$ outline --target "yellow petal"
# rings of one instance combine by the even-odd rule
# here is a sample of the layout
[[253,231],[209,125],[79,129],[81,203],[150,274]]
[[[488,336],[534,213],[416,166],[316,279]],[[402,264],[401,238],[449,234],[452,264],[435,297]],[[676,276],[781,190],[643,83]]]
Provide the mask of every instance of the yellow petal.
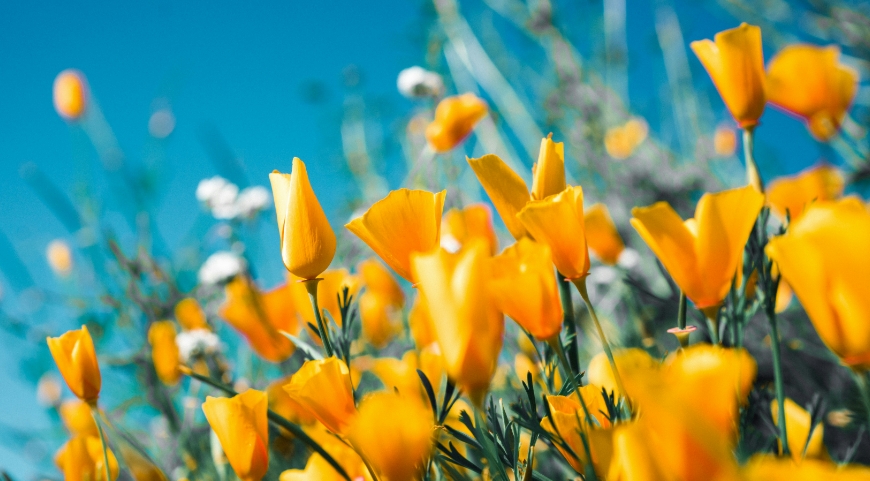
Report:
[[[819,459],[828,460],[829,456],[823,440],[824,426],[820,421],[812,430],[812,434],[810,438],[811,420],[811,414],[804,409],[790,398],[786,398],[784,403],[787,438],[789,450],[793,459],[798,462],[805,458],[810,459]],[[771,400],[771,414],[775,425],[779,426],[779,408],[777,400]]]
[[471,132],[475,126],[488,112],[488,104],[471,93],[467,93],[462,95],[447,97],[438,104],[435,111],[435,118],[426,129],[425,134],[430,145],[437,152],[447,152],[463,141]]
[[92,338],[86,326],[82,326],[80,330],[70,331],[57,338],[47,338],[48,346],[62,376],[73,393],[80,399],[90,404],[95,404],[99,396],[101,385],[101,376]]
[[307,360],[300,369],[292,377],[290,383],[284,387],[289,396],[316,418],[328,429],[335,433],[343,433],[351,423],[356,414],[350,378],[350,371],[343,361],[334,357],[321,360]]
[[267,419],[268,401],[266,393],[250,389],[232,398],[217,398],[209,396],[203,404],[202,409],[210,426],[217,436],[231,466],[242,481],[260,481],[268,470],[269,457],[268,448],[268,423]]
[[385,298],[389,305],[399,308],[404,306],[405,298],[401,287],[391,273],[374,257],[360,263],[357,267],[357,271],[361,275],[363,284],[367,293],[374,293]]
[[243,276],[238,276],[226,285],[226,302],[220,307],[219,315],[245,336],[253,350],[262,357],[271,362],[280,362],[291,356],[295,350],[295,345],[279,331],[286,331],[296,336],[301,330],[294,306],[294,300],[287,285],[281,285],[270,291],[264,293],[249,279]]
[[148,339],[152,349],[151,355],[153,364],[158,377],[164,384],[171,386],[177,384],[182,375],[179,369],[180,359],[180,353],[176,341],[176,330],[174,324],[170,321],[159,321],[151,324],[148,333]]
[[613,221],[607,208],[604,204],[597,203],[589,207],[584,214],[584,223],[586,235],[586,240],[589,250],[599,258],[604,263],[610,265],[615,265],[624,249],[624,243]]
[[434,330],[433,322],[429,312],[429,308],[422,294],[418,290],[418,294],[408,314],[408,320],[412,338],[413,338],[417,349],[422,349],[437,341]]
[[659,202],[647,207],[637,207],[632,210],[631,224],[661,262],[680,288],[691,298],[691,293],[698,292],[700,284],[697,273],[697,265],[695,247],[695,237],[679,216],[667,202]]
[[766,188],[767,201],[780,219],[785,223],[788,214],[791,220],[797,219],[809,204],[816,201],[835,200],[842,196],[845,185],[845,180],[841,172],[835,167],[823,164],[809,168],[793,176],[776,178]]
[[174,309],[174,313],[177,320],[184,330],[209,329],[206,317],[199,303],[195,298],[190,297],[181,300],[176,305]]
[[73,69],[68,69],[61,72],[55,79],[53,87],[53,99],[55,109],[60,116],[66,120],[72,121],[79,119],[84,113],[86,109],[88,101],[88,90],[86,81],[84,76],[80,71]]
[[489,154],[480,158],[467,160],[496,209],[509,232],[515,239],[519,239],[526,235],[526,229],[516,217],[517,213],[530,201],[531,197],[527,186],[520,176],[509,167],[497,155]]
[[538,160],[535,166],[534,171],[532,191],[532,198],[536,200],[541,200],[551,195],[557,194],[563,191],[566,187],[564,157],[564,143],[560,142],[553,142],[551,137],[549,136],[542,140]]
[[563,275],[570,279],[582,278],[588,274],[589,266],[589,258],[586,243],[583,210],[583,191],[579,186],[570,186],[560,193],[542,200],[529,202],[516,216],[534,238],[550,247],[557,270]]
[[428,252],[439,245],[441,220],[446,190],[436,194],[419,190],[400,189],[391,192],[383,199],[373,204],[366,213],[345,225],[349,230],[362,240],[388,265],[398,274],[409,281],[414,282],[411,274],[410,259],[412,254],[418,252]]
[[484,204],[472,204],[461,210],[454,208],[447,212],[442,221],[441,236],[441,246],[448,250],[456,250],[473,238],[482,238],[488,241],[490,248],[490,254],[495,254],[498,250],[498,240],[494,230],[490,208]]
[[[609,361],[603,351],[593,357],[589,364],[587,371],[589,383],[601,387],[608,393],[613,393],[615,400],[626,394],[619,391]],[[620,373],[637,372],[655,368],[658,363],[645,351],[639,347],[614,350],[614,360]]]

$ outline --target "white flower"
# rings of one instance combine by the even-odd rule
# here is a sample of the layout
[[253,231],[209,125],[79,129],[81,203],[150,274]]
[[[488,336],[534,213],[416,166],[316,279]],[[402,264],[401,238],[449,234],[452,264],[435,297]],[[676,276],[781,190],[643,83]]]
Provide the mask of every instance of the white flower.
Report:
[[225,282],[237,275],[244,269],[244,261],[240,257],[233,253],[228,251],[220,251],[211,255],[202,265],[198,273],[198,279],[201,284],[207,285],[211,285]]
[[218,175],[209,179],[202,180],[199,184],[196,191],[196,197],[212,214],[216,219],[234,219],[239,213],[237,202],[239,191],[239,187]]
[[196,191],[196,196],[197,200],[207,205],[211,203],[211,200],[217,192],[224,188],[229,182],[225,179],[219,176],[217,176],[210,178],[201,180],[198,185]]
[[400,93],[404,96],[410,98],[416,98],[440,95],[444,90],[443,80],[439,74],[427,70],[418,66],[414,66],[401,71],[397,79],[397,86]]
[[267,208],[271,200],[271,196],[268,190],[261,186],[252,186],[241,191],[236,200],[236,205],[239,215],[248,218],[252,218]]
[[592,268],[589,273],[588,280],[595,284],[606,285],[612,283],[617,279],[617,271],[613,267],[607,266],[598,266]]
[[620,255],[617,261],[618,265],[623,268],[629,270],[636,266],[640,262],[640,257],[637,251],[633,249],[629,248],[625,248]]
[[189,362],[192,356],[217,352],[220,350],[220,341],[217,335],[211,331],[206,329],[196,329],[188,331],[184,331],[176,336],[176,342],[182,361],[185,363]]

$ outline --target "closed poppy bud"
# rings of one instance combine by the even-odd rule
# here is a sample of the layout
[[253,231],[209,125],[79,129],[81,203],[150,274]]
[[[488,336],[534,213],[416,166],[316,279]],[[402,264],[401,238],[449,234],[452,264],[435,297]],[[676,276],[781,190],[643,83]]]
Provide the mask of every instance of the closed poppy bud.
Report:
[[423,296],[419,292],[409,312],[408,317],[409,327],[417,349],[422,349],[437,341],[434,330],[433,322],[429,312],[429,308]]
[[697,307],[713,318],[731,286],[735,274],[742,261],[744,248],[764,202],[764,196],[751,186],[747,186],[713,194],[709,193],[703,195],[696,206],[695,217],[684,222],[667,202],[659,202],[648,207],[632,209],[632,225],[666,268],[678,286]]
[[151,324],[148,333],[148,339],[152,349],[152,359],[158,378],[165,384],[170,386],[176,384],[181,377],[181,373],[179,369],[180,357],[180,353],[175,341],[176,331],[174,324],[170,321],[159,321]]
[[823,164],[805,170],[793,176],[777,178],[768,185],[766,190],[767,200],[775,214],[784,222],[789,217],[792,221],[798,218],[809,204],[818,201],[835,200],[842,196],[846,182],[841,172],[835,167]]
[[542,140],[538,159],[537,163],[533,165],[533,182],[531,194],[532,198],[536,200],[541,200],[551,195],[558,194],[566,188],[564,156],[564,143],[560,142],[552,142],[552,134]]
[[364,456],[383,479],[390,481],[396,481],[417,479],[418,474],[425,468],[425,463],[432,451],[434,427],[431,414],[422,404],[413,398],[404,398],[391,392],[379,392],[366,397],[361,404],[359,414],[354,421],[348,434],[351,444]]
[[488,248],[484,241],[478,239],[465,246],[462,250],[454,254],[449,253],[440,248],[425,254],[416,254],[412,261],[413,271],[421,293],[426,299],[436,338],[442,354],[447,375],[480,407],[497,366],[498,357],[502,346],[504,325],[503,318],[491,301],[488,290],[490,281]]
[[[589,462],[582,437],[586,437],[592,457],[592,463],[596,472],[603,475],[609,464],[612,453],[612,440],[611,421],[606,417],[607,409],[602,396],[601,387],[590,384],[579,388],[579,393],[586,407],[586,411],[575,396],[546,396],[549,415],[541,421],[541,427],[557,439],[561,438],[567,446],[556,444],[558,450],[577,473],[585,473],[585,465]],[[587,411],[592,421],[586,417]]]
[[531,195],[527,186],[523,179],[500,158],[492,153],[475,159],[468,158],[467,161],[492,202],[495,208],[508,230],[515,239],[519,239],[527,235],[526,229],[516,216],[531,199]]
[[336,248],[336,237],[316,196],[309,181],[305,165],[299,158],[293,158],[292,174],[286,174],[275,171],[270,175],[277,216],[283,262],[290,273],[303,279],[313,279],[320,275],[330,264],[334,256]]
[[587,276],[590,266],[585,234],[582,187],[570,186],[560,193],[541,200],[530,201],[516,216],[536,240],[550,246],[555,266],[559,273],[570,279],[578,279]]
[[53,338],[47,338],[48,347],[65,381],[72,392],[80,399],[92,405],[96,403],[101,389],[101,376],[92,338],[86,326],[82,326],[80,330],[69,331],[59,337]]
[[[793,459],[799,463],[803,459],[817,459],[830,460],[829,455],[824,443],[824,426],[820,421],[813,428],[811,424],[812,420],[810,413],[804,409],[790,398],[786,398],[784,403],[787,438],[790,453]],[[779,405],[774,399],[771,403],[771,414],[775,425],[779,426]],[[778,441],[780,447],[782,442]]]
[[350,372],[345,362],[333,356],[327,359],[306,361],[303,365],[291,378],[289,384],[285,385],[284,389],[290,397],[324,425],[328,429],[335,433],[343,433],[350,424],[357,413],[354,401],[350,377]]
[[[74,436],[58,450],[55,456],[55,462],[64,474],[65,481],[106,481],[105,472],[105,461],[102,444],[98,436]],[[109,464],[109,477],[114,481],[119,476],[119,466],[116,458],[111,449],[107,448],[107,453]]]
[[231,398],[217,398],[209,396],[202,405],[207,421],[218,438],[229,463],[241,481],[259,481],[264,477],[268,469],[269,460],[268,437],[268,422],[267,418],[268,402],[266,393],[250,389]]
[[391,192],[383,199],[372,205],[366,213],[347,224],[346,228],[362,240],[389,266],[398,274],[413,283],[410,260],[413,253],[430,251],[439,245],[442,214],[446,191],[442,191],[437,194],[420,190],[399,189]]
[[840,50],[837,46],[822,47],[804,44],[785,46],[772,60],[768,66],[767,81],[767,93],[770,103],[805,120],[812,135],[820,141],[827,141],[836,134],[857,92],[859,79],[857,72],[839,62]]
[[195,298],[189,297],[178,302],[174,308],[174,312],[176,319],[185,331],[200,329],[210,329],[203,311],[198,301]]
[[864,275],[870,267],[870,251],[866,248],[870,241],[870,214],[858,198],[847,198],[837,202],[827,201],[813,203],[803,214],[790,225],[786,234],[772,239],[766,249],[767,254],[776,264],[782,276],[794,292],[806,311],[822,341],[850,368],[861,371],[870,369],[870,323],[866,322],[870,311],[870,285]]
[[55,79],[53,87],[53,98],[55,110],[65,120],[70,121],[74,121],[80,118],[85,112],[88,101],[88,89],[86,80],[84,76],[80,71],[73,69],[68,69],[61,72]]
[[466,138],[481,119],[486,116],[488,110],[487,103],[470,92],[462,95],[447,97],[438,104],[435,111],[435,119],[426,127],[425,135],[432,148],[437,152],[446,152],[454,148]]
[[98,436],[99,432],[93,417],[91,406],[87,403],[78,399],[66,401],[59,407],[59,414],[64,425],[72,436]]
[[492,259],[491,264],[492,278],[491,285],[491,294],[499,309],[539,340],[548,341],[561,332],[563,314],[549,247],[524,237]]
[[709,74],[728,109],[741,128],[754,127],[763,113],[765,104],[764,67],[761,32],[759,27],[743,23],[738,27],[717,33],[712,41],[708,39],[692,42],[690,46]]
[[484,204],[473,204],[461,209],[452,209],[443,217],[441,232],[441,246],[446,250],[454,252],[460,249],[462,245],[474,238],[482,238],[488,240],[491,256],[498,251],[498,240],[494,230],[490,208]]
[[288,286],[282,285],[264,293],[247,277],[238,276],[226,285],[226,302],[221,306],[219,315],[246,337],[253,350],[267,361],[280,362],[291,356],[295,350],[295,345],[280,332],[285,331],[296,336],[301,330]]
[[[588,382],[601,387],[608,393],[614,393],[614,399],[618,399],[626,394],[619,391],[613,372],[605,353],[601,352],[592,358],[587,369]],[[613,350],[614,360],[620,373],[637,372],[654,368],[659,364],[644,350],[637,347]]]
[[616,265],[621,254],[624,249],[624,243],[613,221],[607,208],[604,204],[596,203],[589,207],[584,214],[584,223],[586,235],[586,240],[589,250],[605,264],[610,265]]

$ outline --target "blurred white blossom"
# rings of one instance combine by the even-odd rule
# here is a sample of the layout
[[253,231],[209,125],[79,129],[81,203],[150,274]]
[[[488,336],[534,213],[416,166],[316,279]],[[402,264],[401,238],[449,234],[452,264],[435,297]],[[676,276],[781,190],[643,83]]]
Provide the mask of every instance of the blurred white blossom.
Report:
[[211,255],[202,265],[198,273],[198,279],[200,284],[209,285],[217,284],[225,282],[237,275],[244,269],[244,260],[234,253],[227,251],[220,251]]
[[265,188],[261,186],[253,186],[245,189],[239,194],[236,203],[238,214],[247,218],[252,218],[267,208],[272,198],[270,192]]
[[444,86],[443,81],[440,75],[418,66],[414,66],[400,71],[397,81],[397,86],[400,93],[404,96],[410,98],[416,98],[438,96],[444,91]]
[[609,266],[598,266],[592,268],[589,272],[588,281],[600,285],[608,285],[615,281],[618,277],[617,270]]
[[622,252],[619,257],[617,261],[617,265],[625,269],[629,270],[637,266],[640,261],[640,257],[638,252],[636,250],[626,247]]
[[182,361],[185,363],[189,362],[192,357],[197,355],[214,353],[220,351],[220,341],[217,335],[212,331],[205,329],[195,329],[188,331],[183,331],[176,336],[176,342]]
[[217,219],[253,218],[268,207],[271,197],[269,191],[261,186],[248,187],[240,192],[238,186],[219,176],[201,180],[196,190],[196,197],[211,214]]

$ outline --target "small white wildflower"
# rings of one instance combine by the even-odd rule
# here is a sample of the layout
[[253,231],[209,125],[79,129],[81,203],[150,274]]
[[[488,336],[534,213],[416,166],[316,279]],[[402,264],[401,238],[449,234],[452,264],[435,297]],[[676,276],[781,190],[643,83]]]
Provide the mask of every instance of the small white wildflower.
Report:
[[193,355],[206,354],[218,352],[220,347],[220,341],[217,335],[211,331],[206,329],[195,329],[188,331],[183,331],[176,336],[176,344],[178,347],[180,356],[183,362],[188,363]]
[[211,178],[201,180],[198,185],[196,191],[196,197],[198,201],[210,205],[212,197],[225,186],[230,183],[225,179],[219,176],[216,176]]
[[404,96],[410,98],[417,98],[433,96],[439,96],[444,90],[444,86],[443,81],[440,75],[418,66],[414,66],[401,71],[397,79],[397,86],[400,93]]
[[236,204],[239,215],[248,218],[252,218],[267,208],[271,199],[271,195],[267,189],[261,186],[254,186],[243,189],[236,199]]
[[233,253],[228,251],[220,251],[211,255],[202,265],[198,273],[198,279],[201,284],[210,285],[222,283],[227,281],[241,272],[244,267],[244,261],[240,257]]
[[625,248],[620,255],[616,263],[621,267],[625,269],[631,269],[638,265],[640,258],[639,254],[636,250],[629,248]]
[[605,285],[612,283],[617,279],[617,270],[609,266],[599,266],[591,269],[589,273],[589,281],[596,284]]
[[218,175],[209,179],[205,179],[200,182],[196,191],[196,197],[212,214],[216,219],[233,219],[239,215],[239,209],[237,203],[237,199],[239,195],[239,187]]

